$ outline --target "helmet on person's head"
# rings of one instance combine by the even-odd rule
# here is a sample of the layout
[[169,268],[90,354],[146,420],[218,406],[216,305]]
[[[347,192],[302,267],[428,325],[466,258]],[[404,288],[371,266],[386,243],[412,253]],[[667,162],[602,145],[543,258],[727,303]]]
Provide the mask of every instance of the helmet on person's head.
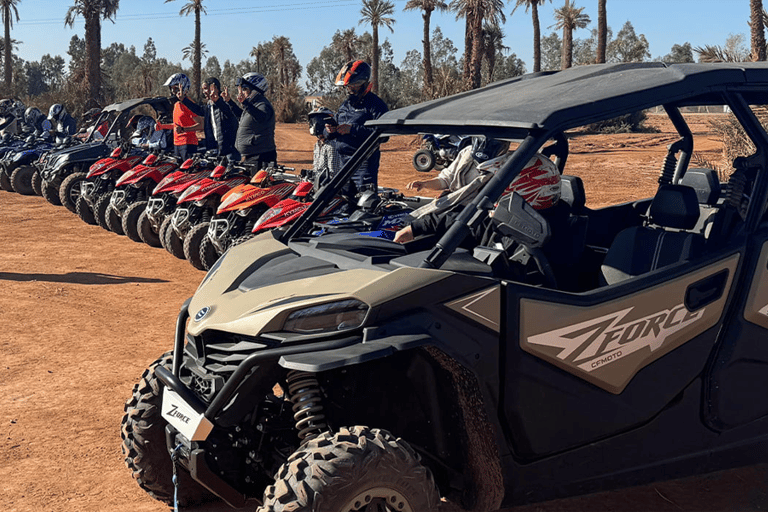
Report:
[[[502,197],[509,195],[513,192],[517,192],[528,203],[536,210],[541,210],[551,207],[559,201],[561,193],[561,180],[559,171],[556,164],[542,154],[538,153],[531,158],[520,172],[504,191]],[[503,155],[487,161],[478,166],[478,170],[496,173],[515,153],[507,153]]]
[[148,137],[151,135],[154,130],[155,126],[155,121],[152,117],[148,116],[141,116],[136,123],[136,128],[134,132],[131,137],[133,138]]
[[266,78],[262,74],[254,72],[250,72],[237,79],[236,86],[245,87],[255,90],[261,94],[266,94],[269,88],[269,84]]
[[472,137],[472,158],[479,164],[504,154],[507,150],[509,146],[509,143],[505,141],[497,139],[485,137]]
[[63,116],[65,112],[65,107],[61,104],[54,104],[50,106],[48,114],[48,119],[52,120],[52,121],[56,120],[60,120]]
[[169,77],[163,85],[169,87],[177,86],[178,85],[183,93],[187,93],[191,86],[190,80],[185,74],[181,73],[175,73]]
[[43,115],[39,109],[35,107],[30,107],[25,110],[24,116],[24,120],[26,124],[30,126],[35,127],[40,119]]
[[336,125],[337,123],[334,118],[333,112],[329,109],[324,107],[320,107],[312,110],[308,115],[309,132],[312,135],[318,136],[323,134],[326,124],[331,125]]
[[372,84],[370,83],[371,75],[371,68],[369,64],[361,60],[357,60],[348,62],[343,66],[336,77],[335,85],[340,86],[358,85],[363,87],[357,95],[362,96],[371,90]]

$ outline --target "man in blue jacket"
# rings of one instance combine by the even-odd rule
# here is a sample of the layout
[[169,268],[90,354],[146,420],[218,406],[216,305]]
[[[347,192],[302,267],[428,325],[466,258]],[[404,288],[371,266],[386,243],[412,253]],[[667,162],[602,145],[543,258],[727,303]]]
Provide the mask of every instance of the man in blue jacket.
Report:
[[[336,78],[335,85],[345,87],[349,95],[339,108],[336,116],[337,126],[326,125],[329,135],[341,159],[342,166],[350,159],[352,155],[374,131],[364,126],[365,121],[376,119],[388,111],[388,107],[375,93],[371,92],[371,69],[368,63],[361,60],[349,62],[343,66]],[[378,175],[380,156],[380,151],[377,149],[353,174],[352,179],[359,189],[371,187],[376,190],[378,183]]]

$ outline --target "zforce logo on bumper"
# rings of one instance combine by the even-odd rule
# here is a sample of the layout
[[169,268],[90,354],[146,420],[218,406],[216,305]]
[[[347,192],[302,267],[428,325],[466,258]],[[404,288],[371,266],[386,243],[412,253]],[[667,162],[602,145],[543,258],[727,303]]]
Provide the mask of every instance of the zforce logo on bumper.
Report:
[[574,364],[584,371],[589,372],[613,363],[630,354],[647,347],[652,352],[660,348],[671,335],[694,323],[704,315],[704,308],[691,313],[681,304],[670,309],[657,312],[638,319],[626,320],[633,307],[595,319],[529,337],[527,341],[532,344],[560,348],[556,355],[558,359]]

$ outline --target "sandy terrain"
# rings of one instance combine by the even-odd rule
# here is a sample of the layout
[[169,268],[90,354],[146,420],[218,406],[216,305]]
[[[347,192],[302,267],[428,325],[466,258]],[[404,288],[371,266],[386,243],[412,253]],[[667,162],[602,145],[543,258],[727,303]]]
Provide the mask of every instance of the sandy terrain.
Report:
[[[63,511],[160,512],[168,508],[148,497],[131,478],[120,453],[120,423],[124,403],[145,367],[172,346],[175,318],[182,302],[192,294],[204,274],[165,252],[88,225],[62,207],[54,207],[41,198],[0,191],[0,459],[0,509],[10,512]],[[768,509],[768,467],[762,465],[696,478],[522,507],[516,511],[747,511]],[[653,144],[641,136],[625,135],[623,145],[602,145],[600,136],[584,136],[573,141],[574,172],[584,175],[591,206],[611,201],[630,190],[635,196],[649,195],[631,174],[615,179],[608,187],[586,180],[595,164],[578,167],[577,153],[599,146],[600,156],[618,171],[631,153],[646,159],[649,173],[657,174],[662,156],[659,149],[675,139],[670,133],[653,133]],[[400,188],[418,176],[409,162],[418,144],[411,138],[391,140],[383,149],[381,184]],[[304,126],[282,126],[277,130],[280,162],[298,168],[311,166],[311,139]],[[720,155],[717,140],[701,148],[711,156]],[[196,509],[201,512],[222,512],[231,509],[219,504]]]

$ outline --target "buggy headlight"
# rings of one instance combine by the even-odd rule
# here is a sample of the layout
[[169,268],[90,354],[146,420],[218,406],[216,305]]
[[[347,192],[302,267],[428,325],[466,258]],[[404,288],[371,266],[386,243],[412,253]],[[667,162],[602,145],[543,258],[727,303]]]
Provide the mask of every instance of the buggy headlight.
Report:
[[344,331],[358,328],[363,324],[369,309],[368,305],[358,300],[351,299],[323,304],[295,311],[289,315],[283,327],[283,331],[307,334],[316,334],[326,332]]

